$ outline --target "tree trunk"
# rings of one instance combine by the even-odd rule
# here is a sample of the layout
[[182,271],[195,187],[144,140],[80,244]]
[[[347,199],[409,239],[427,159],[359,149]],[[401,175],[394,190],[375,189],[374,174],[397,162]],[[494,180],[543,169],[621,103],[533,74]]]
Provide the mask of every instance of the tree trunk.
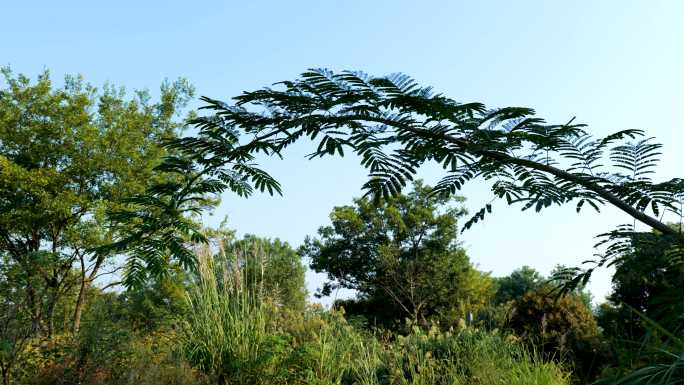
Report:
[[54,332],[54,319],[55,301],[51,301],[51,302],[48,306],[47,313],[46,311],[47,331],[47,337],[48,339],[52,339]]
[[83,309],[85,305],[85,293],[89,285],[89,281],[84,278],[81,281],[78,295],[77,300],[75,306],[73,321],[72,331],[74,335],[79,332],[81,320]]
[[10,385],[11,383],[11,367],[10,365],[4,366],[6,365],[2,365],[2,373],[3,385]]
[[44,320],[47,325],[47,335],[48,339],[52,339],[55,330],[54,325],[55,310],[60,297],[59,293],[60,289],[59,285],[54,285],[51,289],[51,293],[48,293],[48,300]]
[[85,306],[85,297],[87,289],[97,276],[98,271],[104,260],[105,259],[99,256],[98,257],[92,270],[88,275],[86,270],[85,259],[85,255],[76,248],[76,253],[79,259],[81,271],[81,280],[77,299],[74,312],[72,330],[73,334],[77,334],[80,330],[80,326],[83,310]]
[[33,276],[29,273],[27,279],[27,289],[26,287],[27,304],[29,309],[31,320],[31,329],[34,334],[42,334],[42,316],[39,305],[36,299],[36,294],[32,282]]

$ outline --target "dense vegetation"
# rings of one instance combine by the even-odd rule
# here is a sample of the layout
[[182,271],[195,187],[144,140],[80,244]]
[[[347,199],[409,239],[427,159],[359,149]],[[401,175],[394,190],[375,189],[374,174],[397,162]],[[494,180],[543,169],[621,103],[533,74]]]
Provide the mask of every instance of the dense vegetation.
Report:
[[[55,87],[46,72],[35,81],[4,68],[5,87],[0,90],[0,369],[4,384],[494,384],[684,383],[683,265],[681,214],[682,180],[651,181],[660,147],[634,129],[597,139],[577,124],[548,125],[526,108],[487,109],[479,103],[461,104],[423,88],[404,76],[374,78],[363,74],[310,71],[279,89],[264,89],[237,96],[235,106],[205,98],[210,115],[182,114],[195,90],[185,81],[163,82],[157,102],[145,91],[130,97],[112,85],[99,90],[76,77],[67,77],[63,87]],[[494,196],[527,209],[574,202],[578,210],[610,203],[654,230],[642,233],[627,225],[602,235],[602,256],[586,270],[559,266],[548,278],[527,265],[502,278],[478,270],[458,240],[459,229],[471,227],[492,211],[491,204],[469,216],[456,192],[465,183],[479,177],[491,182]],[[296,249],[284,241],[249,235],[239,238],[227,227],[209,228],[201,223],[201,215],[216,206],[223,191],[247,197],[255,191],[281,193],[279,183],[253,162],[257,153],[276,155],[297,140],[318,140],[311,158],[355,152],[369,171],[367,194],[331,211],[330,220]],[[324,297],[338,288],[354,289],[356,298],[336,302],[329,310],[306,300],[304,263],[329,278],[315,295]],[[594,268],[614,264],[613,290],[607,302],[594,307],[584,287]],[[414,179],[419,166],[432,160],[442,164],[447,175],[434,188]],[[665,211],[680,224],[665,223]],[[192,126],[192,136],[181,137],[185,127]]]

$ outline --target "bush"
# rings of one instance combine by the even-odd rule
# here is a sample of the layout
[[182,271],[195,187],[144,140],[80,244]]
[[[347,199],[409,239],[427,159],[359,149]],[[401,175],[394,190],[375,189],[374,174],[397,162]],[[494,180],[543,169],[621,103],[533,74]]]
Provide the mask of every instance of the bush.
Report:
[[53,338],[33,341],[27,349],[23,366],[23,375],[17,384],[34,385],[135,385],[178,384],[197,385],[206,383],[205,376],[194,370],[175,353],[176,340],[175,333],[170,329],[159,328],[154,331],[143,329],[142,334],[134,331],[125,311],[115,295],[103,295],[95,298],[89,309],[84,315],[82,327],[78,335],[58,335]]
[[543,287],[534,291],[529,292],[513,302],[511,311],[506,325],[529,346],[538,349],[543,354],[545,358],[567,363],[571,366],[575,375],[583,382],[589,382],[595,378],[608,360],[607,348],[601,336],[595,319],[591,311],[585,302],[579,295],[570,294],[557,298],[550,287]]
[[175,344],[168,342],[172,336],[158,334],[135,338],[116,346],[111,346],[111,357],[120,357],[120,360],[109,361],[92,356],[84,356],[79,353],[83,348],[78,341],[69,336],[60,336],[34,344],[29,351],[31,359],[26,361],[24,375],[18,383],[26,385],[70,385],[74,384],[93,385],[193,385],[208,384],[203,376],[173,354],[172,349]]

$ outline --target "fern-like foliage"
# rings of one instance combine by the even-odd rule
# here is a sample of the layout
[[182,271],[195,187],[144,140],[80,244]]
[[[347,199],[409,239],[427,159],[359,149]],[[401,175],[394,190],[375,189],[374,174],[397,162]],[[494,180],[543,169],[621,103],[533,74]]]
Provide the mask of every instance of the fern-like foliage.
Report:
[[[298,141],[307,140],[312,142],[311,158],[357,154],[368,171],[368,179],[362,188],[370,195],[378,197],[398,194],[416,175],[419,166],[434,161],[443,167],[445,174],[434,190],[435,194],[453,194],[475,178],[490,181],[493,195],[509,204],[519,204],[522,209],[539,211],[550,206],[574,203],[578,211],[587,206],[599,211],[602,205],[611,204],[640,222],[681,242],[684,238],[680,232],[666,225],[660,216],[666,211],[681,216],[680,198],[684,190],[684,182],[679,178],[657,184],[650,179],[660,152],[660,146],[643,137],[642,130],[628,129],[600,138],[593,137],[584,126],[571,120],[563,124],[548,124],[530,108],[510,107],[491,109],[480,103],[461,103],[442,95],[402,74],[375,77],[359,72],[313,69],[305,72],[297,79],[239,95],[229,103],[204,97],[206,115],[193,120],[198,135],[173,141],[169,146],[199,167],[198,172],[211,177],[239,194],[248,195],[254,188],[278,194],[281,188],[267,173],[250,164],[257,152],[280,157],[285,149]],[[484,219],[491,210],[489,203],[465,224],[467,228]]]
[[[577,211],[589,206],[598,211],[602,205],[611,204],[641,222],[662,233],[684,242],[681,232],[666,225],[660,216],[668,210],[681,218],[681,196],[684,191],[684,183],[680,178],[656,184],[651,179],[662,147],[650,138],[644,138],[641,130],[623,130],[602,138],[594,138],[584,126],[571,120],[564,124],[548,124],[530,108],[512,107],[490,109],[479,103],[460,103],[424,87],[405,75],[395,74],[384,77],[374,77],[358,72],[334,72],[322,69],[314,69],[303,73],[299,79],[278,83],[275,88],[266,88],[236,96],[231,105],[209,98],[203,98],[212,114],[197,120],[201,133],[247,139],[238,147],[240,153],[252,154],[261,151],[275,156],[300,139],[314,142],[311,158],[356,153],[370,176],[363,187],[370,195],[385,196],[397,194],[414,177],[419,166],[427,162],[437,162],[445,169],[445,176],[435,187],[435,194],[453,194],[469,181],[480,178],[491,181],[494,197],[503,199],[509,204],[520,204],[522,209],[540,211],[548,206],[575,203]],[[493,208],[488,204],[465,223],[465,229],[483,219]],[[610,234],[608,243],[624,241],[632,232],[621,228]],[[608,260],[619,255],[617,245],[603,256]]]
[[[637,220],[663,232],[672,232],[658,217],[662,209],[677,210],[675,194],[683,192],[681,179],[658,184],[650,179],[662,147],[648,139],[637,139],[644,134],[639,130],[624,130],[602,138],[595,138],[587,132],[584,125],[571,122],[556,125],[548,124],[529,108],[513,107],[489,109],[480,103],[462,103],[433,92],[430,87],[422,87],[405,75],[395,74],[384,77],[374,77],[358,72],[333,72],[322,68],[304,72],[299,79],[278,83],[275,88],[266,88],[236,96],[231,104],[203,97],[211,114],[196,120],[201,135],[217,140],[224,136],[245,141],[234,150],[242,155],[260,152],[277,155],[301,138],[315,142],[311,158],[356,153],[361,159],[361,165],[368,170],[369,179],[363,187],[369,195],[384,196],[396,194],[414,177],[419,166],[427,162],[438,162],[445,170],[445,177],[436,185],[435,194],[452,194],[470,180],[481,178],[492,181],[494,195],[510,204],[521,204],[523,209],[533,208],[537,211],[549,206],[576,202],[577,210],[589,205],[597,210],[606,203],[615,205]],[[189,152],[204,153],[209,146],[203,142],[194,143],[193,139],[182,143]]]
[[651,356],[655,358],[655,363],[640,368],[623,377],[611,382],[620,385],[636,385],[641,384],[664,385],[684,384],[684,349],[684,340],[651,318],[628,305],[625,305],[633,312],[640,317],[651,334],[658,336],[662,336],[654,352],[651,352]]
[[123,208],[108,213],[109,218],[119,229],[120,238],[94,251],[107,254],[124,252],[127,256],[122,282],[127,287],[138,287],[144,284],[148,277],[159,277],[168,273],[173,265],[189,270],[196,268],[196,257],[190,246],[207,241],[198,220],[201,214],[215,205],[221,193],[229,190],[244,198],[256,191],[267,191],[271,194],[280,193],[281,189],[277,181],[251,163],[253,155],[232,150],[238,137],[224,134],[215,136],[209,131],[203,131],[198,137],[173,139],[166,143],[167,150],[174,155],[168,157],[155,169],[162,177],[163,181],[152,185],[145,193],[125,200]]

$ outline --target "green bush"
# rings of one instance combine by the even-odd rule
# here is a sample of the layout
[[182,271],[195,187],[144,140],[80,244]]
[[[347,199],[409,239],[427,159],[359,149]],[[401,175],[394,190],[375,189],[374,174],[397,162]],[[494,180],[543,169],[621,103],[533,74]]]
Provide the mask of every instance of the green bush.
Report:
[[107,346],[112,351],[107,357],[91,355],[85,356],[81,353],[83,349],[82,342],[69,336],[56,336],[51,340],[38,341],[30,346],[27,353],[29,357],[24,363],[25,370],[17,383],[24,385],[70,385],[74,384],[91,385],[195,385],[208,384],[203,375],[192,368],[173,353],[173,335],[159,333],[132,338],[120,344]]
[[558,298],[550,287],[543,287],[533,291],[527,292],[523,297],[516,300],[512,303],[512,309],[508,319],[507,326],[529,346],[539,350],[545,359],[551,359],[565,363],[572,368],[576,378],[584,383],[588,383],[595,379],[603,367],[607,364],[609,355],[607,347],[600,333],[597,323],[591,310],[579,295],[571,294]]
[[119,301],[115,294],[94,296],[93,302],[84,316],[82,326],[78,335],[57,335],[50,339],[36,339],[27,347],[22,364],[21,376],[16,383],[23,385],[132,385],[181,384],[194,385],[205,384],[205,376],[193,369],[176,354],[176,334],[171,328],[158,328],[153,331],[145,327],[139,333],[134,330],[135,321],[128,317],[127,303]]

